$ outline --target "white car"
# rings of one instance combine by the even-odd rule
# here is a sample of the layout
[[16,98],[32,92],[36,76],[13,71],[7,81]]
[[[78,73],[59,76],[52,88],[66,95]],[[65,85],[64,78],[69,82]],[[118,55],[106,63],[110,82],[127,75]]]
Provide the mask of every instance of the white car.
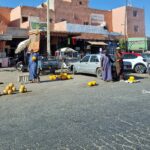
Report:
[[132,70],[137,73],[145,73],[147,69],[147,64],[146,59],[143,58],[141,54],[135,53],[129,53],[125,52],[127,53],[123,53],[123,62],[130,62],[131,64],[131,70]]
[[70,68],[73,72],[74,73],[84,73],[96,75],[99,79],[101,76],[101,70],[100,55],[98,54],[90,54],[85,56],[80,60],[80,61],[72,63],[70,63]]

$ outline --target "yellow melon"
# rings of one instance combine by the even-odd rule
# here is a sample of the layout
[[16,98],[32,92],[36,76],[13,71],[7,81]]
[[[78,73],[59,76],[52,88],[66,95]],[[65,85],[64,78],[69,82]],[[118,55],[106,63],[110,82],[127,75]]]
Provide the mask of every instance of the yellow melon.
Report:
[[65,76],[69,75],[67,73],[63,73],[64,77]]
[[53,76],[49,76],[49,79],[52,80],[53,80]]
[[32,56],[32,61],[36,61],[36,57],[34,56]]
[[24,88],[24,92],[27,92],[27,88]]
[[92,81],[92,85],[95,86],[96,85],[96,81]]
[[24,88],[20,88],[19,91],[20,93],[24,93]]
[[13,85],[12,90],[14,93],[16,90],[16,89]]
[[92,82],[88,82],[88,86],[92,86]]
[[71,76],[69,75],[67,75],[67,79],[71,79]]
[[57,75],[57,79],[61,79],[61,75]]
[[7,91],[11,88],[8,86],[6,86],[5,89]]
[[70,78],[73,79],[73,77],[74,76],[70,75]]
[[11,88],[15,85],[13,83],[9,83],[9,85],[7,85]]
[[8,95],[10,95],[12,94],[12,90],[8,90],[7,94],[8,92]]
[[20,88],[24,89],[25,87],[26,86],[22,84],[21,83]]
[[3,94],[7,94],[8,92],[8,91],[4,89],[3,92]]
[[53,80],[56,80],[56,76],[54,74],[53,76]]
[[64,76],[61,76],[62,81],[63,80],[66,80],[67,78],[67,77],[63,75]]

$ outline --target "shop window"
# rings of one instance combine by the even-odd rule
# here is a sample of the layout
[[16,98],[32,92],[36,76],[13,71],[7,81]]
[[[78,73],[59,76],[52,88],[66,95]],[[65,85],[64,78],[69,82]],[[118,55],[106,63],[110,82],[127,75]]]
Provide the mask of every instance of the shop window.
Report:
[[136,17],[137,15],[137,11],[135,9],[133,12],[133,17]]
[[28,17],[24,16],[22,18],[22,23],[27,22],[28,21]]
[[139,30],[139,28],[136,24],[134,27],[134,32],[138,32]]

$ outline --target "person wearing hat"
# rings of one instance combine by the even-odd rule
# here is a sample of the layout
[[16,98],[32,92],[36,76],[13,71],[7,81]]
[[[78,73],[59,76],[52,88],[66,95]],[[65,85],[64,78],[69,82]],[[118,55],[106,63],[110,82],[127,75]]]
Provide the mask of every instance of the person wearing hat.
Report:
[[38,59],[39,55],[38,50],[35,50],[31,49],[30,51],[29,64],[29,81],[30,79],[31,83],[38,82],[38,76],[37,72],[38,64]]
[[120,47],[118,47],[116,48],[115,59],[115,63],[117,76],[117,80],[124,80],[123,67],[123,57]]

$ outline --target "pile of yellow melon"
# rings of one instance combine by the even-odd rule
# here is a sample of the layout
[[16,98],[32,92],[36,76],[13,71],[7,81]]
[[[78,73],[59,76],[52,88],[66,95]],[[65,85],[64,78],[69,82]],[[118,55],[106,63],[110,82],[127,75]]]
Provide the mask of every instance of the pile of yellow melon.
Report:
[[53,81],[58,80],[68,80],[73,79],[72,75],[65,73],[61,73],[58,75],[51,75],[50,74],[49,79]]
[[97,85],[96,81],[91,81],[86,84],[90,87],[93,86],[96,86]]
[[[15,85],[13,83],[9,83],[8,86],[7,84],[3,91],[3,95],[10,95],[16,92],[17,92]],[[19,88],[19,92],[22,93],[28,92],[27,91],[27,87],[26,89],[25,85],[21,84]]]
[[3,91],[3,94],[7,95],[8,94],[9,95],[14,94],[12,93],[16,91],[16,88],[13,83],[9,83],[5,88]]

